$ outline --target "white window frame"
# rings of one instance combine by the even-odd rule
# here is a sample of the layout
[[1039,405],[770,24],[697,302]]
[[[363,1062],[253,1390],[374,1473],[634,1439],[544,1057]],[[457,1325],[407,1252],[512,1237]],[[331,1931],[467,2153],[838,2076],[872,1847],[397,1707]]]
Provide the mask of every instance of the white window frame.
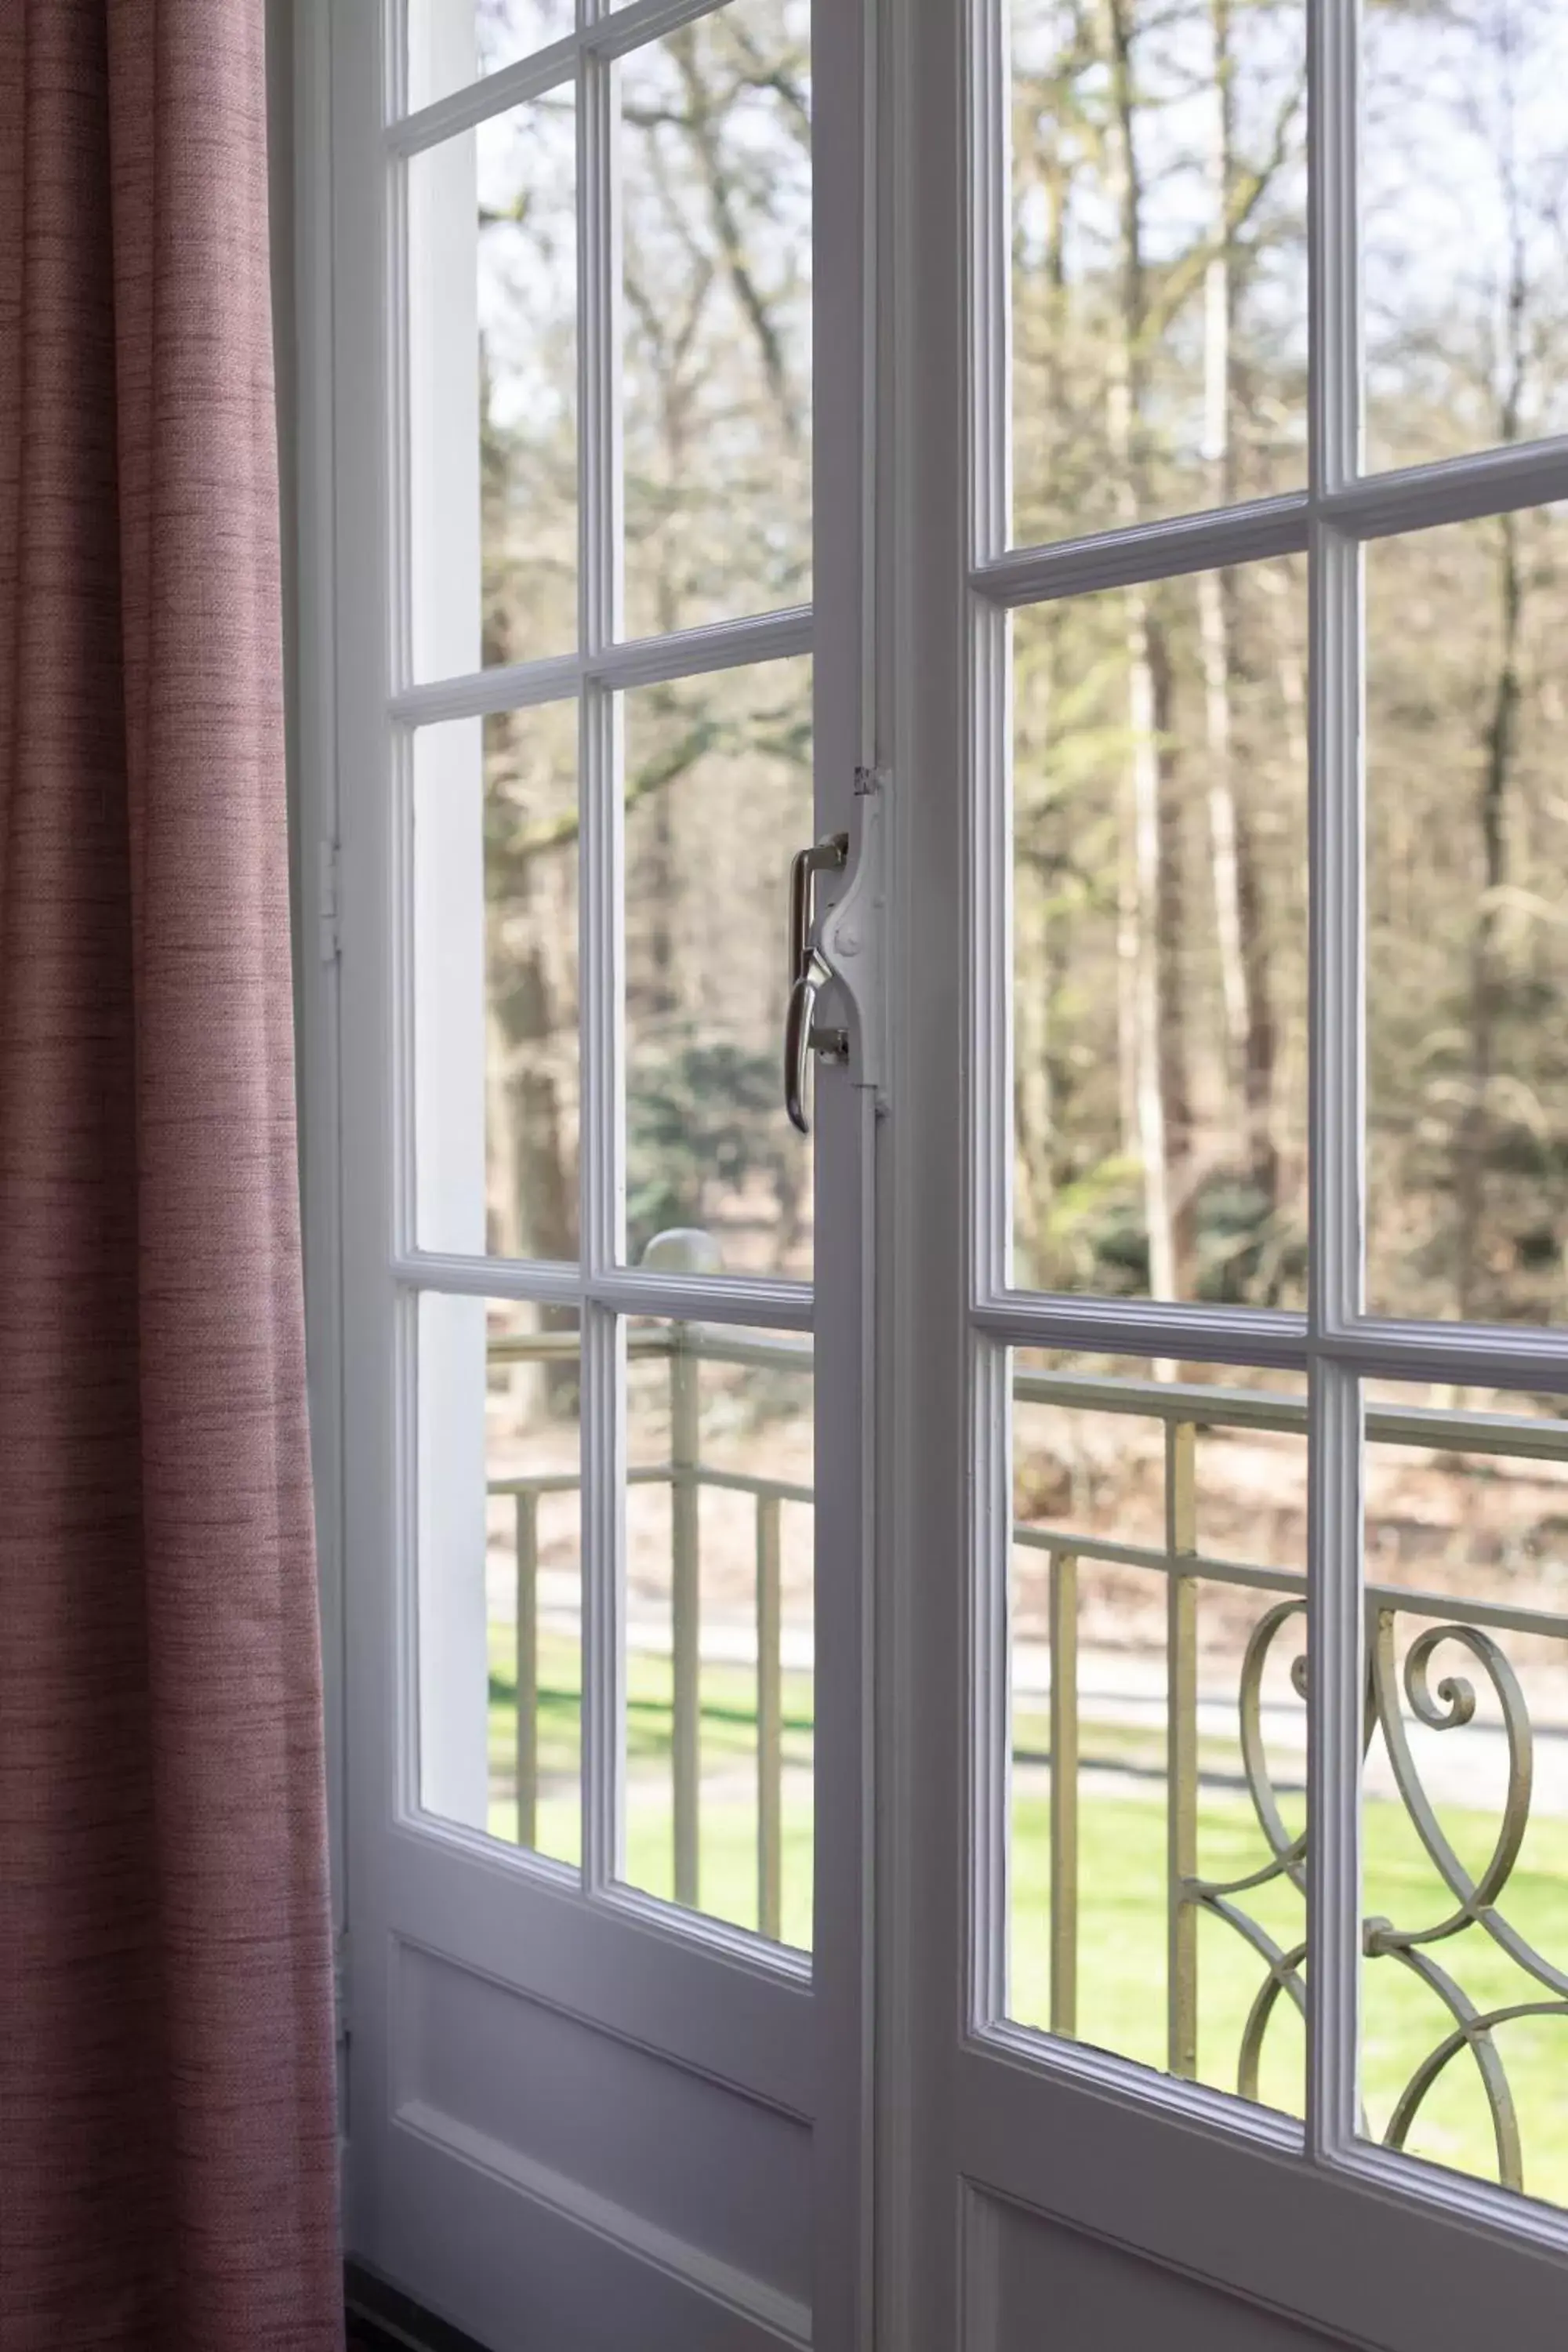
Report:
[[[858,2341],[870,2293],[870,1613],[858,1570],[871,1545],[869,1379],[874,1307],[868,1224],[877,1103],[849,1069],[817,1077],[817,1178],[855,1206],[817,1231],[813,1282],[674,1275],[625,1265],[618,931],[622,813],[618,697],[626,688],[811,654],[819,824],[858,825],[854,779],[877,761],[865,640],[873,625],[870,488],[863,472],[873,339],[860,320],[870,261],[869,16],[858,5],[815,12],[816,115],[837,125],[814,155],[814,208],[849,225],[827,289],[816,284],[815,344],[837,354],[814,378],[815,604],[622,643],[612,467],[579,474],[580,645],[574,654],[424,681],[412,675],[405,158],[578,75],[587,96],[577,148],[579,437],[613,455],[619,424],[613,338],[584,331],[619,299],[610,99],[615,59],[721,5],[714,0],[582,5],[572,38],[405,115],[403,0],[297,0],[294,56],[300,566],[298,762],[305,891],[321,890],[301,928],[301,1087],[313,1423],[324,1601],[340,1957],[354,2051],[346,2126],[367,2147],[346,2169],[348,2245],[363,2252],[386,2226],[374,2137],[388,2124],[395,2023],[384,1947],[410,1926],[389,1888],[395,1861],[439,1944],[442,1904],[468,1914],[451,1946],[462,1966],[482,1947],[510,1983],[521,1887],[529,1897],[531,1990],[812,2128],[813,2319],[824,2340]],[[845,1796],[816,1817],[816,1926],[810,1957],[642,1894],[620,1877],[624,1789],[620,1360],[629,1315],[817,1333],[817,1426],[834,1431],[831,1464],[818,1454],[817,1510],[833,1530],[817,1583],[816,1775]],[[417,1246],[409,821],[415,730],[438,722],[575,698],[580,719],[584,1219],[576,1265],[440,1253]],[[585,1411],[597,1433],[584,1451],[584,1860],[579,1871],[431,1817],[418,1773],[417,1444],[412,1324],[423,1293],[574,1307],[584,1332]],[[803,2331],[805,2309],[784,2297],[773,2317],[787,2340]],[[678,2248],[668,2265],[677,2284],[701,2271]]]
[[[1309,483],[1302,490],[1037,547],[1011,545],[1011,113],[1005,0],[966,0],[963,106],[965,644],[970,863],[967,888],[970,1145],[965,1171],[973,1476],[969,1545],[967,2035],[978,2044],[1256,2145],[1302,2153],[1310,2165],[1552,2252],[1568,2252],[1568,2213],[1379,2147],[1356,2133],[1361,1961],[1361,1844],[1363,1659],[1362,1382],[1367,1378],[1568,1390],[1568,1330],[1430,1323],[1368,1316],[1364,1302],[1364,802],[1362,548],[1369,541],[1568,498],[1568,438],[1519,445],[1380,474],[1363,473],[1363,384],[1359,189],[1360,0],[1308,0]],[[1011,694],[1008,614],[1023,606],[1269,558],[1306,555],[1309,573],[1309,1074],[1311,1247],[1306,1314],[1023,1292],[1013,1285]],[[1020,1346],[1292,1369],[1309,1381],[1308,2069],[1304,2126],[1006,2021],[1008,1659],[1006,1607],[1011,1462],[1010,1349]]]
[[[1289,2194],[1304,2155],[1321,2216],[1360,2184],[1411,2242],[1411,2216],[1469,2224],[1492,2241],[1495,2284],[1521,2247],[1568,2254],[1568,2218],[1364,2144],[1354,2134],[1360,1839],[1360,1380],[1367,1376],[1568,1388],[1568,1333],[1402,1323],[1366,1317],[1360,1281],[1362,1193],[1360,548],[1367,540],[1568,496],[1568,442],[1530,445],[1363,479],[1360,474],[1353,0],[1311,0],[1311,474],[1306,490],[1220,512],[1111,531],[1045,549],[1007,545],[1007,58],[999,0],[909,0],[879,30],[887,152],[837,158],[834,173],[886,189],[880,317],[860,309],[887,385],[873,471],[885,495],[877,570],[854,583],[857,642],[815,647],[842,741],[892,746],[898,838],[878,1345],[888,1371],[879,1444],[880,1542],[868,1501],[864,1541],[878,1552],[877,1628],[886,1663],[859,1752],[843,1767],[868,1775],[874,1739],[881,1772],[876,1896],[882,1942],[852,1954],[831,1989],[845,2057],[878,1990],[878,2294],[889,2342],[934,2346],[948,2305],[925,2294],[929,2261],[949,2284],[952,2203],[925,2204],[916,2126],[954,2138],[959,2092],[932,2081],[930,2027],[954,2019],[963,2046],[1003,2060],[1027,2093],[1045,2081],[1089,2088],[1130,2116],[1168,2116]],[[1304,2129],[1206,2090],[1005,2023],[1003,2000],[1007,1401],[985,1370],[1007,1346],[1043,1345],[1303,1369],[1312,1381],[1311,2061]],[[1252,1313],[1024,1294],[1012,1286],[1006,614],[1053,597],[1305,551],[1310,566],[1313,1232],[1310,1310]],[[329,8],[297,10],[295,289],[300,326],[298,740],[310,833],[300,977],[308,1291],[336,1850],[342,1874],[343,1427],[356,1411],[342,1327],[337,845],[342,837],[337,697],[384,674],[379,612],[341,619],[337,547],[406,576],[401,551],[364,550],[332,474],[334,420],[359,383],[355,307],[397,290],[333,287]],[[581,565],[582,650],[510,669],[411,683],[405,635],[391,716],[405,750],[413,724],[578,695],[594,772],[583,843],[584,929],[602,939],[620,850],[616,690],[811,648],[804,610],[632,645],[614,643],[620,585],[600,556]],[[621,1265],[616,975],[584,1006],[598,1082],[584,1096],[584,1152],[600,1172],[580,1269],[468,1259],[413,1248],[406,1176],[394,1274],[418,1287],[576,1305],[601,1397],[618,1311],[809,1328],[809,1286],[657,1277]],[[616,1882],[616,1642],[601,1639],[585,1725],[584,1892],[652,1922],[672,1940],[733,1949],[728,1931],[672,1918]],[[553,85],[571,43],[491,77],[384,131],[401,152]],[[601,91],[611,57],[706,12],[695,0],[637,0],[584,18],[584,73]],[[968,1651],[940,1669],[917,1654],[910,1582],[950,1568],[962,1538]],[[605,108],[578,148],[579,217],[592,219],[596,268],[614,256],[605,200]],[[936,1135],[963,1077],[965,1117],[947,1164],[916,1167],[899,1138]],[[580,433],[616,410],[603,351],[581,350]],[[613,1625],[616,1533],[602,1526],[586,1607]],[[867,2142],[845,2142],[837,2179],[846,2200],[868,2198]],[[594,548],[613,542],[603,481],[584,502]],[[930,1765],[900,1769],[900,1727],[919,1719]],[[869,1625],[844,1677],[869,1688]],[[622,1440],[584,1466],[602,1495]],[[950,1003],[943,976],[963,964],[968,998]],[[359,1051],[374,1050],[377,1020],[356,1021]]]

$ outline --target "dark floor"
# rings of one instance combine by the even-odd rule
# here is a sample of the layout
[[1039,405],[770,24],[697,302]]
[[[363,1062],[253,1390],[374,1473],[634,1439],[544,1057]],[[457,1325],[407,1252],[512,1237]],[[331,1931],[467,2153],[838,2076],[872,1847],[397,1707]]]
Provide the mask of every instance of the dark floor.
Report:
[[349,2308],[346,2336],[347,2352],[484,2352],[472,2339],[425,2312],[412,2299],[353,2263],[348,2270]]

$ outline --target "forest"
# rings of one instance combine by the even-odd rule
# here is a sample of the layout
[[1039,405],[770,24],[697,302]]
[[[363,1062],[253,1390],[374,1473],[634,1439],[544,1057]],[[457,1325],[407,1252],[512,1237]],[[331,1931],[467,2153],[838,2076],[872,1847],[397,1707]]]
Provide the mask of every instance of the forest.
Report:
[[[1013,622],[1016,1262],[1026,1285],[1125,1295],[1299,1306],[1306,1278],[1306,565],[1291,559],[1037,606]],[[1371,544],[1366,556],[1368,1299],[1397,1315],[1554,1320],[1568,1231],[1568,968],[1561,888],[1568,802],[1556,771],[1564,686],[1553,650],[1568,611],[1561,517],[1546,509]],[[1300,487],[1306,476],[1305,11],[1300,0],[1016,0],[1011,12],[1014,539],[1024,545]],[[809,57],[801,0],[742,0],[630,57],[621,69],[626,633],[639,635],[803,603],[810,597]],[[810,1167],[776,1104],[784,866],[810,826],[810,665],[796,659],[629,693],[624,700],[629,1248],[670,1223],[710,1226],[736,1270],[810,1270]],[[1367,467],[1382,468],[1552,434],[1565,421],[1568,27],[1552,0],[1371,0],[1363,73]],[[570,95],[524,105],[480,132],[485,657],[500,663],[569,647],[576,631],[575,337]],[[575,717],[559,705],[496,718],[488,728],[491,1245],[511,1254],[576,1254]]]
[[[1304,563],[1261,564],[1034,609],[1015,625],[1016,1244],[1023,1278],[1047,1287],[1299,1306],[1305,1280],[1307,598]],[[1564,1160],[1561,796],[1554,775],[1562,530],[1538,511],[1371,545],[1366,557],[1368,1304],[1395,1314],[1549,1321],[1561,1297]],[[1100,6],[1025,5],[1014,11],[1015,536],[1026,543],[1300,488],[1307,472],[1304,9],[1261,0],[1154,6],[1110,0]],[[1368,7],[1363,79],[1364,296],[1368,468],[1405,465],[1551,433],[1562,424],[1565,131],[1546,89],[1565,58],[1561,13],[1528,0]]]
[[[806,604],[811,594],[810,131],[807,14],[799,0],[737,3],[634,54],[620,67],[625,635],[649,635]],[[806,656],[634,690],[619,698],[626,779],[626,1003],[629,1250],[678,1223],[711,1227],[731,1270],[810,1272],[810,1155],[783,1117],[777,1072],[783,1016],[784,884],[791,853],[811,835],[811,668]],[[572,102],[569,92],[529,104],[480,132],[485,658],[499,663],[561,650],[575,642],[577,524]],[[487,729],[490,1237],[494,1249],[552,1259],[576,1255],[577,1082],[575,711],[556,705],[498,717]]]

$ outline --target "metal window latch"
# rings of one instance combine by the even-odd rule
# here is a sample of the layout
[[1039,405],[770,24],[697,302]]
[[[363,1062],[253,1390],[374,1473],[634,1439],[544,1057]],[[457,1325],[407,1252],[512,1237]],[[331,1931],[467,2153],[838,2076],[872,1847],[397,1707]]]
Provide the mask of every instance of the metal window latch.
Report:
[[847,1055],[847,1037],[841,1029],[826,1034],[814,1021],[819,987],[832,975],[816,948],[814,910],[816,874],[842,870],[848,859],[848,835],[838,833],[825,836],[815,845],[796,853],[791,864],[789,903],[788,962],[789,984],[784,1044],[784,1087],[786,1109],[792,1123],[803,1135],[810,1131],[804,1104],[807,1051],[829,1052],[838,1058]]
[[[850,837],[846,832],[827,835],[792,860],[789,918],[789,994],[784,1033],[784,1085],[787,1115],[800,1133],[810,1132],[804,1100],[807,1053],[816,1052],[821,1059],[855,1065],[855,1083],[875,1088],[880,1084],[883,1053],[880,980],[884,898],[882,835],[884,796],[876,772],[860,769],[855,781],[860,837],[853,871],[844,890],[818,915],[816,910],[816,877],[846,872],[850,863]],[[818,993],[830,984],[843,1000],[854,1025],[823,1025],[815,1020]]]

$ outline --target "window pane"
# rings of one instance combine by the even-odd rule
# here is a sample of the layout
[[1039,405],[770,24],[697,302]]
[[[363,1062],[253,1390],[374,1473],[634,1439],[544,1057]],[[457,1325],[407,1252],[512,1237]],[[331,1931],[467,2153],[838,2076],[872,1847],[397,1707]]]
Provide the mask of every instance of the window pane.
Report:
[[1015,1097],[1016,1279],[1030,1287],[1283,1306],[1301,1302],[1305,1272],[1305,599],[1303,566],[1291,561],[1088,596],[1031,609],[1015,617]]
[[[1305,1637],[1307,1475],[1304,1386],[1295,1376],[1016,1352],[1014,1356],[1014,1525],[1009,1604],[1012,1717],[1008,2014],[1014,2019],[1299,2114],[1302,2101],[1306,1710],[1299,1687]],[[1184,1551],[1203,1557],[1202,1574],[1174,1572]]]
[[408,100],[412,111],[503,66],[510,65],[573,31],[574,20],[574,0],[412,0],[408,12]]
[[1367,1409],[1366,1525],[1373,1717],[1364,1775],[1362,2088],[1368,2132],[1429,2160],[1568,2204],[1568,1439],[1563,1399],[1473,1391],[1457,1412],[1453,1391],[1380,1385]]
[[637,1319],[628,1326],[628,1416],[626,1879],[635,1887],[805,1949],[811,1944],[814,1698],[813,1348],[807,1336]]
[[579,1343],[574,1316],[530,1305],[426,1294],[418,1304],[419,1557],[418,1561],[419,1745],[421,1804],[429,1811],[565,1863],[580,1855],[581,1638]]
[[811,221],[808,0],[731,0],[733,4],[630,55],[620,68],[624,188],[626,598],[627,632],[643,635],[772,609],[809,598],[811,520]]
[[570,88],[515,109],[409,162],[413,672],[423,680],[573,650],[576,643],[576,371],[574,100]]
[[424,1248],[568,1261],[577,1257],[580,1107],[577,956],[578,829],[576,708],[554,704],[420,730],[414,741],[414,840],[417,1237]]
[[728,1272],[810,1274],[812,1236],[811,1148],[789,1125],[782,1105],[781,1055],[786,990],[784,931],[791,854],[812,837],[811,663],[798,659],[632,691],[626,696],[626,934],[628,1252],[635,1263],[652,1236],[670,1227],[700,1227],[711,1234],[720,1262]]
[[1557,0],[1470,0],[1441,9],[1369,8],[1365,14],[1363,79],[1368,465],[1379,469],[1562,432],[1568,424],[1568,373],[1562,340],[1568,310],[1564,201],[1568,194],[1568,123],[1561,97],[1568,77],[1568,20]]
[[1304,480],[1306,354],[1304,9],[1300,0],[1257,0],[1246,8],[1121,0],[1092,12],[1059,0],[1011,0],[1014,540],[1026,544],[1296,487]]
[[1568,814],[1560,782],[1565,737],[1560,663],[1565,599],[1563,520],[1552,509],[1373,542],[1366,551],[1368,656],[1368,934],[1369,1299],[1375,1312],[1500,1321],[1558,1322],[1563,1316],[1563,1246],[1568,1238],[1568,936],[1562,900]]

